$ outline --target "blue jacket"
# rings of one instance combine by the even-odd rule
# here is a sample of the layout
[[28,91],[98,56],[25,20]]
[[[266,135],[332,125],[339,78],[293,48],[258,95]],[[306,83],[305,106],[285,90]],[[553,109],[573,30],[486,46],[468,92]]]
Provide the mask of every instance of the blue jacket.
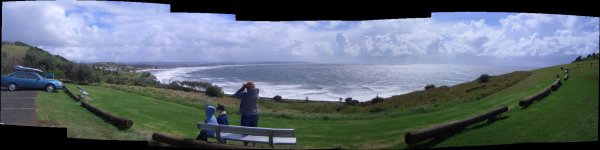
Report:
[[229,125],[228,118],[228,114],[227,116],[226,112],[222,112],[224,113],[220,115],[217,117],[217,120],[218,124],[223,125]]
[[240,107],[240,113],[243,115],[258,115],[259,109],[258,109],[259,89],[256,88],[249,90],[244,91],[245,88],[241,88],[233,95],[237,98],[241,100]]
[[[208,105],[205,111],[206,119],[205,118],[204,123],[211,124],[218,124],[217,120],[214,116],[215,112],[216,112],[216,108],[213,106]],[[215,132],[213,131],[208,131],[208,130],[204,132],[206,132],[207,136],[215,137]]]

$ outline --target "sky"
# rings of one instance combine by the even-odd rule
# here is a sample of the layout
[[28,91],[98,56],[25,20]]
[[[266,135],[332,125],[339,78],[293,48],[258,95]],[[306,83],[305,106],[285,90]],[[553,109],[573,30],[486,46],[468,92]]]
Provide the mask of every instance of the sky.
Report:
[[520,13],[487,13],[483,12],[433,13],[431,18],[352,21],[289,21],[283,22],[251,21],[235,21],[235,15],[198,13],[171,13],[169,5],[159,4],[124,2],[71,1],[2,2],[2,41],[21,41],[78,62],[243,62],[266,61],[304,61],[320,63],[393,64],[436,64],[440,63],[524,66],[544,66],[571,62],[576,56],[599,52],[599,18],[565,15]]

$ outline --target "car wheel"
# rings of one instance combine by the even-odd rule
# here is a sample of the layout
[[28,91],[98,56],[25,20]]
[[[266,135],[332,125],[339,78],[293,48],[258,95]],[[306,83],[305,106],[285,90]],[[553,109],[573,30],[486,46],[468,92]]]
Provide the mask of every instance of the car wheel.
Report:
[[11,91],[15,91],[17,88],[17,87],[15,83],[11,83],[8,85],[8,89]]
[[50,84],[49,83],[46,87],[46,91],[51,93],[52,92],[55,90],[55,86]]

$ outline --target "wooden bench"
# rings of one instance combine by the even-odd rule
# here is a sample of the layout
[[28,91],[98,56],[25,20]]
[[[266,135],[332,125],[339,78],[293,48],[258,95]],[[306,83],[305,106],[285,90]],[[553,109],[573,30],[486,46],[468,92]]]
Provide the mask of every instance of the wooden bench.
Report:
[[267,128],[252,127],[225,125],[206,124],[201,122],[200,121],[197,125],[198,128],[202,130],[208,130],[215,131],[215,138],[221,143],[226,143],[227,140],[246,142],[262,143],[266,143],[273,148],[275,144],[287,145],[291,145],[296,144],[296,138],[294,133],[294,129]]
[[83,95],[82,99],[86,99],[84,98],[90,96],[88,95],[90,94],[83,89],[83,88],[78,85],[76,87],[78,88],[80,93],[82,94],[80,95]]

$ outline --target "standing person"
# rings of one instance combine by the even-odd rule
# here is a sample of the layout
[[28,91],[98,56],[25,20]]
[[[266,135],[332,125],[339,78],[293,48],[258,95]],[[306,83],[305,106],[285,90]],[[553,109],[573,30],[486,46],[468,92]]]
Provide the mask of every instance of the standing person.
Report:
[[255,85],[253,81],[249,81],[245,83],[244,83],[240,89],[233,96],[241,100],[240,104],[241,122],[241,126],[254,127],[258,127],[258,111],[259,113],[258,105],[259,93],[259,89],[255,87]]

